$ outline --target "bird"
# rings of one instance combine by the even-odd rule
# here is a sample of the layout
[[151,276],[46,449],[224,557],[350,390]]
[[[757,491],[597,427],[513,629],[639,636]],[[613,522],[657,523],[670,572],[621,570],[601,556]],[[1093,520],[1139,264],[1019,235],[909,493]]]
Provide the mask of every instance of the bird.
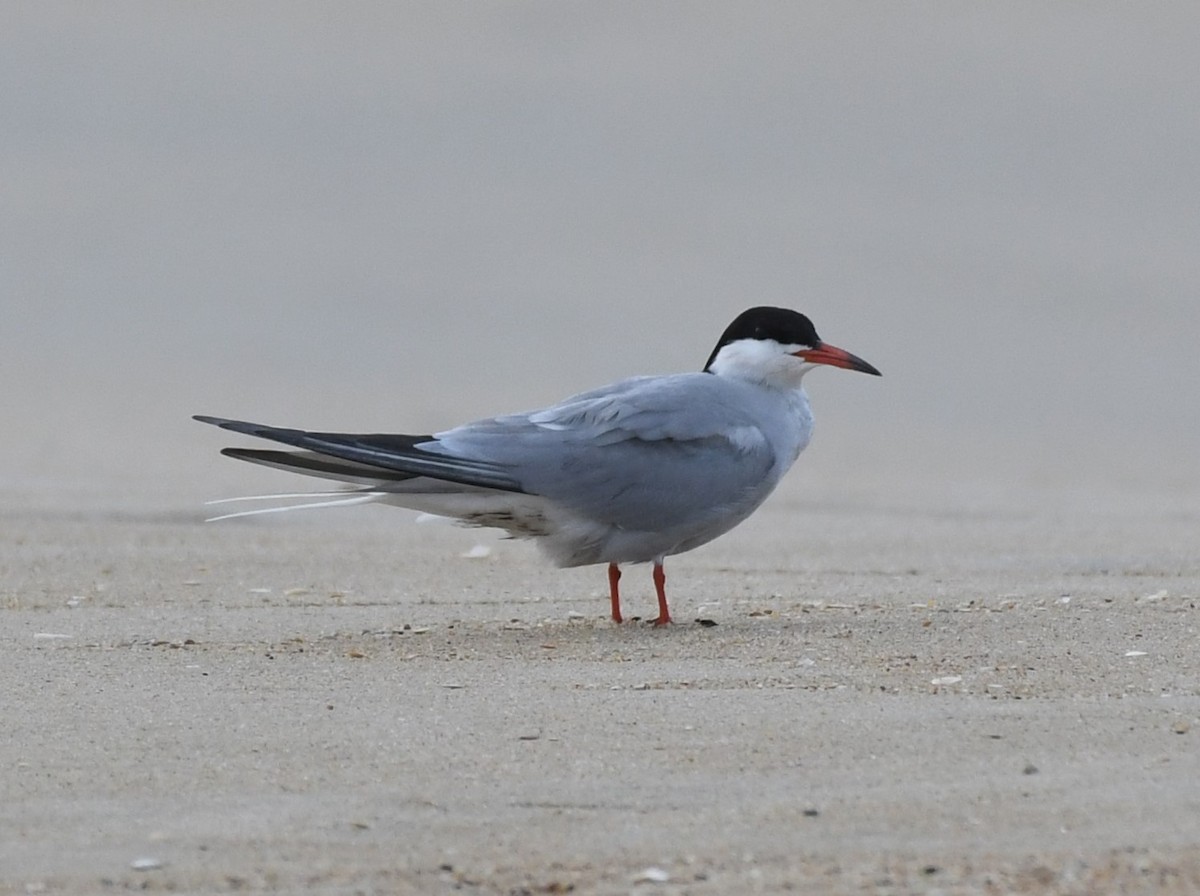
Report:
[[220,451],[224,456],[343,483],[339,491],[232,498],[223,501],[317,497],[319,502],[228,513],[217,519],[304,508],[383,502],[475,526],[503,529],[512,537],[532,539],[559,568],[607,563],[611,619],[623,622],[619,588],[622,564],[651,563],[660,627],[672,621],[665,590],[664,558],[695,549],[736,527],[761,505],[810,442],[814,419],[802,380],[818,365],[882,375],[865,360],[821,340],[808,316],[786,308],[759,306],[743,311],[726,328],[700,371],[626,378],[538,410],[491,417],[432,434],[361,434],[307,431],[202,415],[193,418],[232,432],[273,441],[298,450],[229,447]]

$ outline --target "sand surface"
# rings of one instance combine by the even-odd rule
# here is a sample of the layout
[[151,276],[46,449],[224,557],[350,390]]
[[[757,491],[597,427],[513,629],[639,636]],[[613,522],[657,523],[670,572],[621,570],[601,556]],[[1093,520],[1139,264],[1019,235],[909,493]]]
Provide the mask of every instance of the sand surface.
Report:
[[[1200,574],[1191,529],[1135,512],[1073,519],[1003,510],[969,515],[942,507],[890,511],[833,500],[813,505],[784,493],[736,535],[670,565],[677,624],[669,630],[606,621],[602,570],[548,571],[528,546],[415,523],[385,509],[332,512],[321,521],[206,525],[186,515],[77,515],[31,512],[6,518],[3,679],[14,684],[6,698],[3,882],[51,890],[319,891],[626,892],[926,891],[997,892],[1188,892],[1200,885],[1196,829],[1200,800],[1200,661],[1196,647]],[[634,568],[626,578],[630,612],[652,610],[649,576]],[[646,869],[661,869],[667,883],[636,883]],[[139,858],[163,863],[156,871],[132,870]],[[491,548],[488,557],[464,558],[477,543]]]
[[[1200,890],[1200,307],[1195,12],[1008,5],[987,11],[845,11],[811,6],[355,6],[343,16],[318,7],[111,5],[109,14],[18,3],[0,33],[3,185],[0,339],[5,423],[0,438],[0,893],[361,893],[1194,893]],[[430,431],[476,416],[536,406],[629,373],[695,369],[732,315],[760,301],[809,311],[823,336],[881,367],[881,380],[830,370],[811,377],[818,436],[775,497],[736,532],[667,564],[674,627],[608,621],[604,569],[552,570],[530,546],[376,507],[205,524],[205,499],[307,487],[297,478],[218,457],[236,439],[187,419],[206,412],[311,428]],[[653,615],[649,570],[630,567],[623,581],[629,615]]]

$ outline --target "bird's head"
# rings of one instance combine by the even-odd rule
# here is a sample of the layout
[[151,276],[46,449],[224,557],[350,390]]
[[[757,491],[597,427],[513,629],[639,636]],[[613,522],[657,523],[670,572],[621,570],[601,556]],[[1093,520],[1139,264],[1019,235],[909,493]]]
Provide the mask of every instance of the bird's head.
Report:
[[717,343],[704,368],[704,372],[787,388],[798,388],[805,373],[819,365],[834,366],[880,376],[880,372],[872,365],[851,353],[821,341],[808,317],[792,310],[772,307],[754,307],[740,314],[726,329]]

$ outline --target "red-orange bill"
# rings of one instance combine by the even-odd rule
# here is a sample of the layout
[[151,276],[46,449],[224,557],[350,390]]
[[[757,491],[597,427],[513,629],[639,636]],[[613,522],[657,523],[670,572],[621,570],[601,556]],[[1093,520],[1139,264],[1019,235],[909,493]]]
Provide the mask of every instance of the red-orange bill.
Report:
[[880,371],[864,360],[842,349],[826,343],[821,343],[815,347],[796,352],[796,356],[810,363],[817,364],[823,364],[857,371],[881,377]]

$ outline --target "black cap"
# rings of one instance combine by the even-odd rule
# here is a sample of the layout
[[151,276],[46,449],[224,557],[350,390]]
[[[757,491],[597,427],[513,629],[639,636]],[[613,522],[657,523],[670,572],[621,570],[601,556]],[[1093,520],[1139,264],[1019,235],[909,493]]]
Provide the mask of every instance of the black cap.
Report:
[[804,314],[788,309],[760,305],[742,312],[726,329],[718,341],[703,370],[707,371],[723,347],[731,343],[745,339],[772,340],[783,345],[793,345],[814,348],[821,343],[812,323]]

